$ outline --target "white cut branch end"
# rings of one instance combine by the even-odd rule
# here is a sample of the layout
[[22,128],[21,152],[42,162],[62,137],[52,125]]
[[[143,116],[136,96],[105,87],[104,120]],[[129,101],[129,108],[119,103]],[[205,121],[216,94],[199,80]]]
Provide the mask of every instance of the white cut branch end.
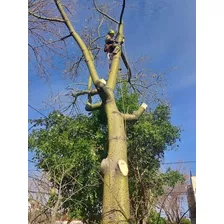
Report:
[[104,79],[100,79],[99,82],[104,83],[102,84],[106,85],[106,81]]
[[121,172],[124,176],[127,176],[128,174],[128,168],[127,163],[123,160],[119,160],[118,163],[119,168]]
[[147,104],[143,103],[142,103],[141,107],[143,107],[146,111],[147,106],[148,108]]

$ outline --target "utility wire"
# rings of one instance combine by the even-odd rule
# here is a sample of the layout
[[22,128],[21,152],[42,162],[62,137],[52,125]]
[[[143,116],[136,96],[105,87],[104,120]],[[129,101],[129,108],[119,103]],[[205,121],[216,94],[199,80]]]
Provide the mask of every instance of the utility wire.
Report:
[[29,104],[28,105],[28,106],[40,114],[46,118],[47,118],[44,114],[39,111]]
[[[185,161],[181,162],[174,162],[164,163],[160,163],[164,165],[165,163],[165,165],[168,164],[176,164],[189,163],[196,163],[196,161]],[[30,160],[29,162],[31,162]]]
[[34,127],[37,125],[35,124],[31,126],[28,130],[29,131]]
[[172,162],[164,163],[160,163],[164,165],[165,164],[176,164],[189,163],[196,163],[196,161],[185,161],[181,162]]
[[[46,116],[35,108],[29,104],[28,105],[28,106],[40,114],[46,118],[48,118]],[[37,125],[35,124],[31,126],[28,130],[29,131],[34,127]]]

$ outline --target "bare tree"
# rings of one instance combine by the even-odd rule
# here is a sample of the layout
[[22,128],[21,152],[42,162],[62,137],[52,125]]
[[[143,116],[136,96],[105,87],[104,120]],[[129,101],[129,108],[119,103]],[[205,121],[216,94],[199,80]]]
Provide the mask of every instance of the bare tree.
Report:
[[[68,211],[63,208],[63,204],[69,201],[73,201],[73,196],[77,194],[80,191],[93,185],[88,185],[83,186],[77,183],[76,177],[70,174],[70,170],[75,167],[71,163],[71,166],[66,169],[62,166],[54,170],[53,173],[54,175],[42,172],[32,173],[29,177],[29,186],[28,190],[29,196],[28,194],[29,202],[29,223],[31,224],[42,222],[55,224],[56,220],[64,215],[66,215]],[[73,184],[73,188],[70,188],[69,192],[66,191],[66,196],[62,193],[69,184]],[[70,179],[68,182],[68,175]]]
[[[188,175],[185,174],[185,181],[177,184],[172,187],[166,187],[164,190],[164,194],[156,199],[156,206],[159,210],[159,217],[163,213],[168,221],[169,224],[181,224],[181,221],[187,213],[188,211],[186,204],[187,206],[187,193],[188,179]],[[178,169],[180,173],[180,166]]]

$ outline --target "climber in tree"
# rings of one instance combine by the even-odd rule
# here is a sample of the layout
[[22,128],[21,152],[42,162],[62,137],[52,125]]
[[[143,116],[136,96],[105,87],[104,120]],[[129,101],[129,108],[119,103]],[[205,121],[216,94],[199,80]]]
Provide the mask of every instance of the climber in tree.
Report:
[[118,43],[115,39],[114,34],[115,34],[114,30],[110,30],[108,33],[108,34],[105,39],[105,47],[104,51],[108,53],[112,53],[115,54],[119,52],[120,48]]
[[125,41],[122,41],[122,43],[118,43],[115,38],[114,36],[115,34],[114,30],[110,30],[108,33],[108,34],[105,39],[105,45],[104,52],[107,52],[107,57],[109,61],[109,68],[110,70],[112,60],[114,55],[118,53],[120,50],[120,45]]

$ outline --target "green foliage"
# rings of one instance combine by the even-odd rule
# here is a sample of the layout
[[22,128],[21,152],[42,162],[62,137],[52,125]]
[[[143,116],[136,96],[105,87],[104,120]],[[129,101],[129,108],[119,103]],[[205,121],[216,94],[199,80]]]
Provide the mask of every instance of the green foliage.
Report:
[[152,210],[148,219],[148,223],[157,224],[167,224],[167,222],[165,218],[159,216],[159,214],[154,210]]
[[190,220],[186,218],[182,218],[180,222],[180,224],[191,224],[191,221]]
[[177,171],[173,170],[170,169],[172,168],[168,168],[165,173],[163,173],[161,174],[163,178],[164,183],[166,183],[166,185],[170,187],[174,187],[177,183],[184,183],[185,179],[184,176]]
[[[29,136],[29,150],[35,153],[33,160],[37,163],[37,167],[50,174],[50,181],[57,190],[62,184],[63,208],[69,211],[70,217],[81,218],[87,220],[91,224],[91,220],[98,219],[102,208],[102,182],[99,175],[100,163],[107,155],[107,119],[104,110],[94,111],[90,116],[81,115],[73,117],[66,116],[56,111],[52,113],[45,119],[31,120],[30,124],[36,124],[36,128]],[[177,172],[169,169],[164,173],[159,172],[161,158],[164,158],[164,152],[174,145],[180,138],[180,128],[172,125],[170,119],[171,115],[170,108],[166,105],[162,104],[157,106],[154,111],[146,112],[142,115],[138,121],[125,122],[125,127],[127,132],[128,144],[129,182],[132,216],[137,220],[142,220],[145,216],[149,217],[148,210],[148,202],[153,203],[155,198],[164,193],[164,186],[172,186],[179,182],[183,181],[183,176]],[[132,113],[139,108],[139,98],[138,94],[134,93],[129,94],[129,89],[125,83],[118,89],[117,102],[117,106],[121,112]],[[53,206],[57,198],[57,194],[53,194],[48,202]],[[150,219],[154,220],[156,217],[156,213],[152,213]],[[165,220],[161,219],[160,223],[163,224]]]
[[[48,115],[48,119],[40,119],[29,122],[40,125],[38,129],[33,130],[28,139],[29,150],[36,152],[33,160],[37,163],[37,167],[48,173],[50,180],[49,180],[56,189],[61,188],[63,198],[62,200],[63,206],[65,210],[69,208],[71,215],[77,218],[82,217],[87,217],[91,214],[97,213],[101,204],[100,200],[102,196],[102,191],[101,182],[99,178],[99,171],[102,149],[102,144],[98,144],[99,140],[101,142],[104,137],[101,131],[98,131],[93,121],[86,116],[68,117],[56,111]],[[52,195],[49,200],[49,205],[53,206],[57,198],[57,195]]]
[[127,83],[122,83],[122,85],[119,85],[117,91],[117,98],[116,103],[118,108],[120,112],[125,113],[132,113],[136,110],[137,110],[139,106],[139,101],[138,103],[139,97],[136,93],[131,93],[128,87]]

